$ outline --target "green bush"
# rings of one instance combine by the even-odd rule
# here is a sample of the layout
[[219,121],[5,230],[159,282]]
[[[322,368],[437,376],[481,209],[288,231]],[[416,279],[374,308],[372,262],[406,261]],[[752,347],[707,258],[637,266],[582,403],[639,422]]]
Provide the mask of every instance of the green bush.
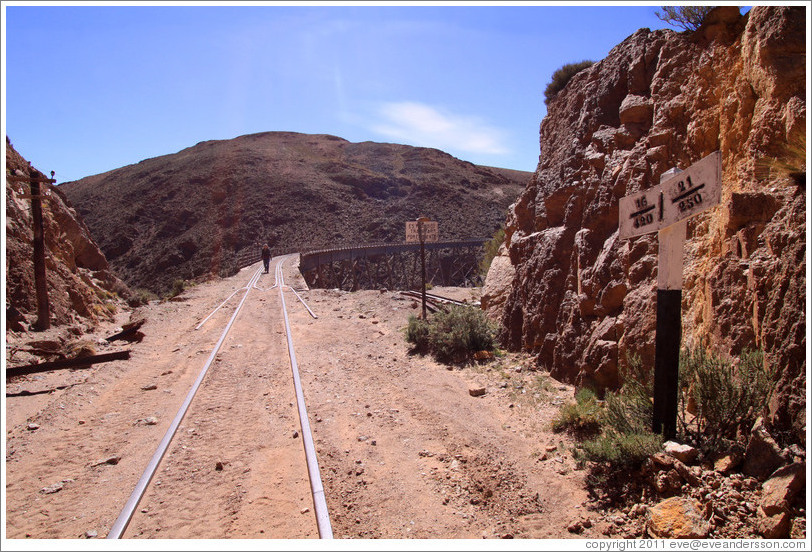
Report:
[[[735,363],[701,349],[681,351],[680,366],[682,404],[680,409],[682,426],[688,438],[692,438],[695,443],[707,449],[712,449],[723,440],[734,440],[739,435],[748,431],[765,407],[775,387],[775,375],[766,369],[762,351],[745,351]],[[688,413],[693,413],[693,418],[689,420]]]
[[496,329],[493,324],[481,310],[469,307],[452,305],[445,311],[440,311],[426,321],[411,317],[407,329],[407,341],[414,344],[417,352],[431,352],[439,362],[461,362],[467,360],[476,352],[485,350],[489,351],[494,348],[496,340]]
[[181,294],[185,290],[186,284],[185,280],[181,279],[177,279],[173,281],[172,287],[167,297],[171,298],[175,297]]
[[573,76],[582,70],[596,63],[590,60],[585,60],[580,62],[567,64],[558,69],[553,73],[551,82],[547,86],[544,93],[545,97],[545,105],[548,105],[551,100],[566,86]]
[[492,238],[484,244],[484,255],[479,267],[481,276],[485,278],[491,265],[493,259],[497,254],[499,249],[504,242],[505,238],[505,228],[499,228],[494,234]]
[[420,318],[411,315],[408,322],[406,337],[408,342],[413,344],[415,352],[424,354],[429,352],[429,322]]
[[563,426],[568,429],[574,429],[583,437],[588,436],[573,453],[579,462],[589,461],[608,464],[614,469],[638,466],[648,457],[661,449],[663,437],[650,432],[653,407],[651,400],[653,381],[643,366],[639,357],[631,357],[626,368],[621,373],[622,386],[616,391],[607,392],[602,404],[598,402],[593,392],[582,388],[576,396],[576,405],[563,406],[552,428]]
[[653,393],[653,380],[650,373],[645,370],[639,356],[633,356],[628,359],[627,367],[620,372],[622,386],[618,391],[607,393],[602,420],[604,425],[619,433],[627,433],[631,434],[644,433],[650,431],[653,412],[653,404],[651,400]]
[[593,435],[599,432],[601,428],[601,408],[594,391],[588,388],[581,388],[576,394],[574,403],[568,403],[561,408],[557,416],[552,422],[552,429],[556,432],[567,431],[580,436]]
[[580,461],[606,462],[617,468],[628,468],[640,466],[644,460],[662,449],[663,439],[661,435],[645,431],[628,433],[615,431],[610,429],[603,432],[599,437],[582,442],[580,449],[576,449],[575,458]]
[[152,291],[140,288],[137,288],[132,291],[127,301],[128,305],[134,308],[139,306],[148,304],[151,300],[157,300],[158,296],[154,293]]

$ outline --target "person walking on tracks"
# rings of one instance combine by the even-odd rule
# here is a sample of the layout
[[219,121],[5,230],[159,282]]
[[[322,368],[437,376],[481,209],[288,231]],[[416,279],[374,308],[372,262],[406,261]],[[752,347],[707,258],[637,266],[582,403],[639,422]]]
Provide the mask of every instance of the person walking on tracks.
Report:
[[264,266],[264,273],[269,273],[269,265],[271,257],[271,251],[268,245],[265,244],[262,249],[261,256]]

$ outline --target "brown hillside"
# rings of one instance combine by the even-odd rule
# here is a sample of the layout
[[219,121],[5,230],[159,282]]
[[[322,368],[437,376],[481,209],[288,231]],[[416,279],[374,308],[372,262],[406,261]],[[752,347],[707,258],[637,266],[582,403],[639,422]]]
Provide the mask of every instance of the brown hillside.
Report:
[[506,210],[532,174],[477,166],[434,149],[368,142],[354,144],[338,137],[270,131],[228,140],[203,142],[178,152],[59,186],[80,211],[115,271],[131,286],[165,292],[175,280],[234,272],[236,255],[257,249],[260,243],[268,242],[277,251],[367,242],[403,242],[405,221],[424,215],[439,221],[441,239],[488,237],[504,222]]

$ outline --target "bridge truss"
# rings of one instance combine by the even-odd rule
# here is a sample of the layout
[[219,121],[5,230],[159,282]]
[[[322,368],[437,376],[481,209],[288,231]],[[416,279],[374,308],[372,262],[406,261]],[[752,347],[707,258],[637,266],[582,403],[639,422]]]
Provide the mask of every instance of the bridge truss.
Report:
[[[312,251],[301,254],[300,270],[309,286],[319,288],[336,288],[349,291],[364,289],[420,289],[420,244],[374,244]],[[483,280],[479,272],[479,264],[483,256],[485,239],[471,239],[457,241],[426,243],[426,282],[432,285],[453,286],[480,286]]]

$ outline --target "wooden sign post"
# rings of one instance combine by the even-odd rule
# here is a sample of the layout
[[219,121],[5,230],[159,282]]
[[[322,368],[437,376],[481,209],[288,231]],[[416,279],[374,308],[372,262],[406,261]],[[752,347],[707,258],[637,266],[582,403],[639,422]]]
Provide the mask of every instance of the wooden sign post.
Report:
[[619,237],[625,239],[657,231],[659,244],[658,263],[657,317],[656,324],[654,382],[654,409],[651,429],[669,439],[675,437],[678,405],[679,352],[681,340],[681,311],[683,252],[687,226],[687,219],[719,203],[721,199],[721,154],[718,150],[683,171],[673,168],[662,175],[659,186],[621,198],[619,205]]
[[49,179],[44,177],[30,177],[14,175],[7,175],[5,179],[9,182],[21,182],[30,184],[30,195],[23,196],[31,199],[31,207],[33,226],[33,256],[35,288],[37,301],[37,320],[35,327],[39,330],[46,330],[50,328],[50,311],[47,287],[44,237],[41,200],[43,196],[40,187],[40,183],[51,184],[57,182],[53,178]]
[[439,241],[438,223],[426,217],[421,217],[414,221],[410,221],[406,222],[406,243],[420,243],[421,269],[421,286],[422,308],[422,319],[426,320],[426,280],[425,257],[425,242],[433,243]]

